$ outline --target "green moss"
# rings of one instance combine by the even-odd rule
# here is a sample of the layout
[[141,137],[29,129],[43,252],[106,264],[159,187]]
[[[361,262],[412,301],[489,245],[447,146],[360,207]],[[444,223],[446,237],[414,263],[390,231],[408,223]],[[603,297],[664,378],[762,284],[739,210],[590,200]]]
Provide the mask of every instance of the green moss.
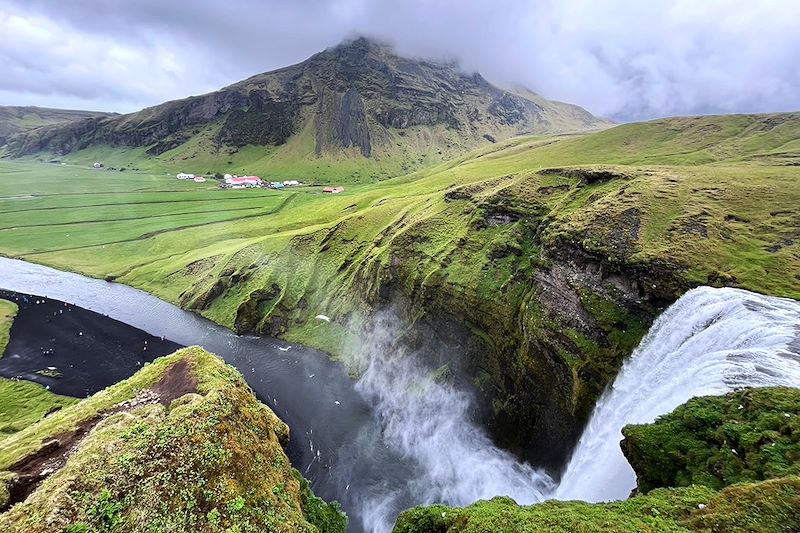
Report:
[[753,481],[800,474],[800,390],[785,388],[762,388],[737,391],[724,396],[695,398],[651,424],[626,426],[623,430],[622,450],[637,473],[639,490],[646,492],[656,487],[702,484],[715,488],[745,481]]
[[393,533],[481,533],[491,531],[495,533],[635,533],[648,532],[759,533],[795,531],[800,525],[800,478],[789,477],[755,483],[747,483],[730,486],[720,492],[701,486],[655,490],[646,495],[638,496],[622,502],[595,504],[551,501],[531,506],[518,506],[510,498],[496,498],[489,501],[481,501],[462,509],[438,505],[414,508],[400,514]]
[[[131,378],[18,433],[4,442],[4,465],[14,464],[30,454],[28,443],[41,446],[43,435],[68,435],[72,424],[93,427],[77,444],[62,467],[52,474],[25,500],[0,516],[0,529],[7,531],[47,531],[69,529],[73,531],[270,531],[343,532],[346,519],[337,508],[314,497],[289,464],[281,445],[288,441],[288,428],[265,406],[259,403],[238,372],[216,357],[198,348],[188,348],[150,364]],[[150,400],[146,389],[152,387],[165,393],[162,377],[170,387],[184,387],[178,398],[166,405]]]
[[589,504],[581,502],[565,502],[551,501],[531,506],[519,506],[509,498],[495,498],[489,501],[480,501],[463,509],[434,506],[409,510],[400,514],[393,533],[475,533],[491,531],[498,533],[531,533],[550,532],[554,533],[625,532],[687,532],[681,524],[699,504],[707,504],[714,492],[704,487],[694,487],[686,489],[658,491],[645,497],[638,497],[627,501],[604,504]]
[[2,357],[9,341],[9,337],[11,326],[18,310],[17,305],[10,301],[0,299],[0,357]]
[[787,477],[755,483],[746,483],[729,486],[713,498],[701,509],[694,511],[689,519],[685,523],[690,530],[705,532],[721,532],[754,533],[771,532],[780,533],[800,530],[800,477]]
[[328,503],[315,495],[311,490],[308,482],[296,469],[292,469],[294,476],[300,484],[300,500],[306,520],[317,528],[320,533],[345,533],[347,525],[347,517],[341,510],[341,508],[337,502]]
[[11,380],[0,377],[0,439],[22,430],[52,413],[76,403],[78,399],[53,394],[40,385],[32,382]]

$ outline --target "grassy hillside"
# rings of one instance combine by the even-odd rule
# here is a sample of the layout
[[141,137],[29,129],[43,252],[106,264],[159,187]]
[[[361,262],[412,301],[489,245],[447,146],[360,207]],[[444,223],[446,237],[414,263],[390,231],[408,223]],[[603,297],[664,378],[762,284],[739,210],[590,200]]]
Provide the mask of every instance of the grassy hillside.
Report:
[[[0,378],[0,441],[7,436],[23,429],[54,412],[77,401],[75,399],[53,394],[40,385],[35,383]],[[8,342],[10,329],[17,312],[17,305],[10,301],[0,299],[0,357],[3,356]]]
[[281,446],[288,441],[288,427],[254,396],[240,374],[217,357],[198,348],[186,348],[146,366],[134,376],[53,415],[4,440],[0,456],[0,492],[0,528],[4,531],[67,531],[72,533],[95,531],[289,531],[344,533],[347,520],[336,505],[329,505],[313,495],[300,475],[292,468]]
[[[244,190],[222,191],[212,185],[180,182],[163,173],[91,171],[79,167],[0,163],[0,253],[132,284],[237,330],[257,330],[338,352],[344,339],[372,309],[402,295],[410,322],[434,320],[433,332],[465,331],[457,340],[472,379],[491,407],[491,426],[514,448],[532,452],[535,439],[553,439],[540,453],[575,438],[594,401],[660,309],[697,284],[731,285],[769,294],[800,298],[800,181],[796,146],[800,137],[799,114],[674,119],[626,125],[590,135],[516,138],[381,184],[362,183],[355,174],[338,176],[347,191],[330,197],[313,186],[283,191]],[[313,319],[319,313],[334,318],[328,323]]]
[[18,310],[16,304],[7,300],[0,299],[0,357],[2,357],[9,340],[9,334],[11,326]]
[[5,438],[22,430],[49,415],[65,407],[72,405],[78,401],[77,399],[53,394],[37,383],[0,378],[0,441]]

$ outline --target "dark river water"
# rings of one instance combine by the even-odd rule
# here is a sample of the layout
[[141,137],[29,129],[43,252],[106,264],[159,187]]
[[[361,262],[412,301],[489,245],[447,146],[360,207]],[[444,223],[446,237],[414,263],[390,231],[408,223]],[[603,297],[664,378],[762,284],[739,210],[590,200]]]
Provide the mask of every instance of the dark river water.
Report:
[[[49,385],[52,391],[82,397],[132,375],[146,361],[171,352],[179,346],[200,345],[238,368],[260,399],[272,408],[291,428],[291,442],[287,451],[294,466],[310,479],[315,493],[327,500],[339,500],[350,519],[349,532],[383,531],[399,510],[420,503],[406,487],[420,467],[384,442],[380,422],[341,365],[331,362],[323,352],[265,337],[238,336],[229,330],[136,289],[7,258],[0,258],[0,287],[7,298],[18,299],[22,309],[14,325],[6,356],[0,360],[0,375],[7,377],[19,376]],[[386,500],[381,493],[391,494],[390,508],[379,510],[383,521],[379,523],[364,502]],[[62,377],[45,377],[35,371],[55,366]]]

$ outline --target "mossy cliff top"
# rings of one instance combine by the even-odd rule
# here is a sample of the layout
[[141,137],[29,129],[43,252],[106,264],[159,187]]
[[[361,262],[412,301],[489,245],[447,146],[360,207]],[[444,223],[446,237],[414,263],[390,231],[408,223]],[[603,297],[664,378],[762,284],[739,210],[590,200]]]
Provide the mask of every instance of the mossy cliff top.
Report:
[[743,389],[726,395],[695,398],[651,424],[626,426],[623,430],[624,439],[621,444],[624,453],[636,472],[638,488],[643,492],[662,487],[701,484],[717,488],[740,482],[753,481],[800,474],[800,390],[788,388]]
[[481,501],[461,510],[438,505],[415,508],[400,514],[393,533],[549,533],[650,532],[654,533],[723,532],[749,532],[753,533],[795,531],[800,527],[800,516],[797,511],[800,501],[800,478],[790,477],[750,484],[733,485],[719,492],[704,486],[657,490],[625,501],[601,504],[551,501],[531,506],[518,506],[510,498],[498,498],[488,501]]
[[481,501],[462,509],[436,506],[414,508],[401,514],[394,529],[395,533],[540,532],[774,532],[797,531],[800,526],[800,457],[796,416],[800,409],[800,390],[785,388],[745,389],[725,396],[695,398],[652,424],[626,426],[623,449],[638,474],[640,494],[626,501],[597,504],[551,501],[531,506],[519,506],[507,497]]
[[4,440],[0,458],[3,482],[0,486],[0,502],[7,511],[0,515],[0,531],[269,531],[344,532],[347,520],[335,504],[329,505],[313,495],[305,482],[289,463],[281,445],[288,440],[288,427],[268,408],[257,400],[239,373],[216,356],[194,346],[156,360],[130,378],[43,420]]

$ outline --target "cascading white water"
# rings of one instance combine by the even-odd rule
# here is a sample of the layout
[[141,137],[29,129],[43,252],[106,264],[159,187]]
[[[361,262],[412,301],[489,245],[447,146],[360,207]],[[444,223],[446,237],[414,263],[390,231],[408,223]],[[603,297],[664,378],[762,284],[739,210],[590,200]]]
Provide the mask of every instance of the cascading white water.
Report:
[[800,387],[800,301],[764,296],[738,289],[701,287],[688,292],[660,316],[620,372],[614,383],[599,400],[558,487],[551,496],[563,500],[607,501],[626,498],[635,486],[635,475],[620,450],[621,430],[626,424],[651,422],[695,396],[722,394],[741,387],[772,386]]
[[403,485],[388,487],[369,495],[360,502],[365,522],[365,529],[374,533],[391,531],[397,513],[410,503],[414,505],[440,503],[455,506],[466,506],[480,499],[487,499],[500,495],[513,497],[520,505],[540,502],[554,487],[552,479],[545,473],[519,461],[511,454],[496,447],[471,415],[474,406],[468,393],[435,379],[421,353],[406,353],[393,342],[400,332],[396,316],[389,311],[378,314],[372,321],[369,333],[361,337],[359,345],[347,351],[349,365],[363,374],[355,386],[373,407],[383,432],[383,441],[415,465],[414,472]]

